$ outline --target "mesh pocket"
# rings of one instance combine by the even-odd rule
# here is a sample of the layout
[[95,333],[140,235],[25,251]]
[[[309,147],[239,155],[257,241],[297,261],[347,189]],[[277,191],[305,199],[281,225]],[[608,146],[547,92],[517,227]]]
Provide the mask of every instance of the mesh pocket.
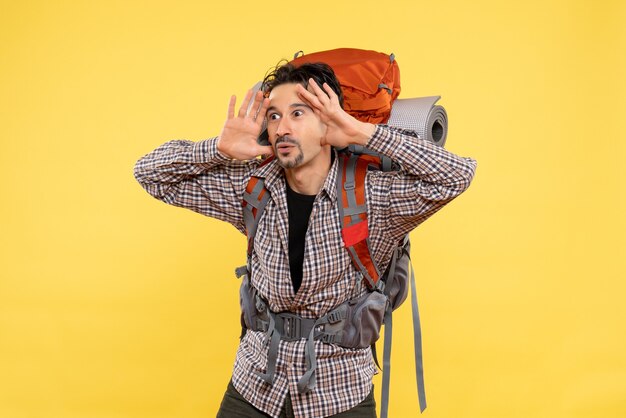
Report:
[[345,321],[341,342],[341,346],[349,348],[365,348],[377,341],[380,335],[380,330],[387,305],[387,300],[386,296],[379,292],[369,292],[354,301],[348,302],[348,307],[347,317]]

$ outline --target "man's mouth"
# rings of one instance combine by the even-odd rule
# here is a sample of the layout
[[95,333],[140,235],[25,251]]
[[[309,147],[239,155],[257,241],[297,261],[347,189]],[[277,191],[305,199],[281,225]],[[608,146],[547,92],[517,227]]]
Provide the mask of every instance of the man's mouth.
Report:
[[276,149],[279,154],[288,154],[292,149],[296,147],[297,143],[296,141],[288,137],[281,137],[277,139],[275,146]]

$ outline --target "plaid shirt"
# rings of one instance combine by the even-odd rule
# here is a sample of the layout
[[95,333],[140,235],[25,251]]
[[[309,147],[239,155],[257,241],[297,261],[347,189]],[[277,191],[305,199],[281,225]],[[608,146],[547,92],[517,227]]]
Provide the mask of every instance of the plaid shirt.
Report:
[[[318,318],[348,299],[365,291],[360,284],[359,274],[343,246],[336,199],[337,158],[333,164],[313,206],[306,235],[302,284],[295,295],[290,276],[288,249],[288,217],[283,169],[274,161],[260,167],[260,160],[240,161],[231,160],[218,152],[214,138],[198,142],[175,140],[164,144],[138,161],[135,167],[135,177],[150,194],[166,203],[191,209],[205,215],[229,222],[245,235],[242,206],[242,196],[248,181],[252,175],[265,178],[265,185],[271,196],[257,230],[251,264],[253,274],[250,281],[274,312],[289,311],[308,318]],[[367,144],[368,148],[390,157],[402,166],[399,172],[370,171],[366,179],[366,193],[371,252],[381,271],[385,270],[393,249],[401,238],[467,188],[472,180],[476,166],[475,160],[457,156],[416,136],[413,132],[379,125]],[[278,418],[288,391],[291,397],[296,417],[326,417],[348,410],[362,401],[370,393],[373,375],[377,373],[370,349],[349,349],[315,340],[317,386],[306,394],[299,394],[296,385],[306,370],[305,357],[305,340],[280,342],[274,385],[266,384],[254,371],[266,372],[268,345],[264,333],[248,331],[238,347],[232,380],[235,387],[255,407]]]

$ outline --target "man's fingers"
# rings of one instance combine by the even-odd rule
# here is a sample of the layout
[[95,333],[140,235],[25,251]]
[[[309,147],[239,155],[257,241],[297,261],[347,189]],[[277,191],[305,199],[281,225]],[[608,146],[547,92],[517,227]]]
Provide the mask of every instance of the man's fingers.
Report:
[[235,107],[236,97],[235,95],[232,95],[230,99],[228,107],[228,111],[227,118],[230,119],[234,118],[234,111]]
[[245,117],[247,112],[248,106],[252,97],[253,93],[254,92],[250,89],[247,93],[242,103],[238,113],[238,117]]
[[322,110],[324,107],[316,95],[306,89],[302,85],[298,84],[296,88],[297,88],[297,92],[302,99],[315,110]]
[[313,92],[322,104],[326,105],[330,100],[328,96],[322,89],[315,81],[312,77],[309,80],[309,86],[313,91]]
[[257,91],[255,95],[254,96],[254,100],[249,108],[248,116],[250,116],[254,121],[258,116],[258,114],[263,103],[263,94],[261,91]]
[[258,155],[269,156],[274,155],[273,148],[270,146],[263,146],[259,145],[256,149],[255,154]]
[[260,107],[256,116],[255,122],[260,126],[263,124],[267,111],[270,102],[269,98],[263,98],[261,102]]
[[330,99],[330,101],[334,101],[339,102],[339,99],[337,95],[333,89],[326,83],[324,83],[322,87],[326,92],[328,95]]

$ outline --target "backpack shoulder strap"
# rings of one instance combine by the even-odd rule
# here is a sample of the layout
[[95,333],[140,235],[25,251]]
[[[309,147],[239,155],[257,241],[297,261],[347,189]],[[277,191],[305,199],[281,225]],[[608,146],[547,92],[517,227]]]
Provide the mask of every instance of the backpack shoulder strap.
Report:
[[258,225],[258,223],[264,211],[270,196],[268,191],[265,187],[263,178],[257,177],[251,177],[246,187],[243,197],[243,215],[248,243],[247,252],[248,257],[251,257],[254,239]]
[[366,197],[365,192],[365,177],[369,167],[380,168],[380,160],[377,156],[361,155],[347,152],[339,152],[338,161],[339,166],[337,178],[337,200],[341,226],[342,239],[355,267],[362,273],[364,283],[368,289],[373,290],[377,285],[380,275],[379,270],[370,252]]
[[395,171],[399,170],[399,166],[390,158],[374,151],[361,145],[351,144],[345,150],[351,153],[356,154],[363,158],[367,159],[370,163],[368,168],[372,169],[376,169],[384,172]]
[[[390,159],[362,147],[358,148],[353,147],[339,154],[339,168],[337,181],[338,205],[342,229],[342,238],[354,264],[363,275],[364,284],[371,290],[378,287],[381,276],[377,266],[370,253],[368,224],[367,219],[367,207],[365,199],[365,176],[368,170],[373,168],[384,171],[390,171],[396,168]],[[410,279],[412,308],[416,378],[420,411],[424,411],[426,407],[424,384],[420,320],[418,310],[413,267],[409,258]],[[383,378],[381,412],[381,418],[387,418],[388,408],[393,324],[392,319],[392,310],[397,308],[390,305],[385,313],[384,320],[385,331],[383,361]],[[408,234],[399,248],[405,251],[408,240]],[[390,263],[394,264],[398,255],[395,250]],[[395,266],[391,265],[388,275],[394,275]],[[372,346],[373,354],[376,361],[375,345]]]
[[411,263],[410,265],[411,274],[410,278],[411,286],[412,317],[413,321],[414,350],[415,360],[415,368],[419,402],[420,406],[420,412],[423,412],[427,406],[426,401],[424,378],[423,363],[422,340],[419,314],[415,282],[414,271]]
[[[426,409],[427,405],[426,400],[424,379],[422,341],[419,313],[417,301],[416,289],[414,271],[411,263],[409,260],[410,278],[410,287],[412,311],[415,366],[415,371],[419,404],[421,414]],[[393,308],[389,305],[384,316],[384,325],[385,329],[384,336],[383,361],[383,376],[381,398],[380,418],[388,418],[388,410],[390,387],[391,357],[393,327],[392,314]]]
[[[249,180],[244,191],[242,204],[243,206],[243,215],[248,243],[247,254],[249,258],[252,253],[253,243],[259,221],[264,211],[270,196],[269,192],[265,186],[264,179],[253,175]],[[260,163],[259,168],[268,164],[275,158],[271,156]]]

